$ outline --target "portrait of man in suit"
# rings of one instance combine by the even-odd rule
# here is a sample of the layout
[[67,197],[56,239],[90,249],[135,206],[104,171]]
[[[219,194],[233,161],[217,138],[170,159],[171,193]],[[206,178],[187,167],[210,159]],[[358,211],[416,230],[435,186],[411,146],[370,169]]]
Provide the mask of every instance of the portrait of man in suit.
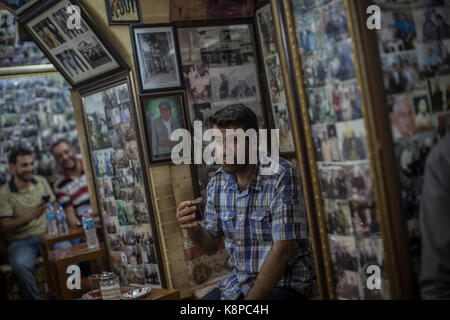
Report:
[[168,100],[164,100],[159,102],[159,117],[153,118],[148,114],[147,122],[151,132],[151,140],[152,152],[153,158],[161,158],[170,157],[172,147],[176,145],[179,141],[171,141],[170,137],[173,131],[182,127],[179,120],[172,116],[172,105]]

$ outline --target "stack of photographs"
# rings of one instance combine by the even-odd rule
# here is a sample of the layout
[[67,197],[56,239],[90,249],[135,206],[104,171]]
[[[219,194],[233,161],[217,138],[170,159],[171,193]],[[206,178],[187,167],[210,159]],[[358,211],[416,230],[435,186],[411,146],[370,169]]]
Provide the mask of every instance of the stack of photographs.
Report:
[[59,75],[43,74],[39,76],[21,76],[0,78],[0,177],[4,180],[9,179],[8,156],[13,149],[19,145],[27,148],[35,152],[36,166],[36,174],[44,176],[52,183],[58,173],[58,168],[51,153],[51,146],[60,139],[66,139],[78,149],[78,139],[74,115],[70,97],[69,84]]
[[256,16],[261,49],[266,73],[267,86],[270,96],[270,101],[275,128],[279,130],[280,153],[286,153],[295,152],[292,130],[287,107],[284,85],[279,58],[275,41],[275,35],[274,24],[270,7],[270,3],[256,11]]
[[404,208],[408,227],[411,255],[417,276],[420,268],[420,236],[419,219],[420,197],[426,159],[429,152],[441,137],[449,132],[450,124],[450,2],[442,0],[420,0],[407,3],[403,1],[373,1],[382,8],[381,18],[382,27],[378,32],[379,51],[382,63],[384,84],[386,92],[396,156],[398,161]]
[[[347,20],[347,13],[344,0],[328,0],[314,1],[292,0],[292,5],[299,53],[302,60],[304,85],[310,118],[311,130],[317,163],[332,264],[333,264],[337,298],[342,299],[385,299],[389,297],[389,291],[383,258],[384,254],[378,219],[376,213],[374,190],[368,154],[367,136],[361,101],[360,90],[357,79],[351,38]],[[371,264],[380,267],[382,278],[381,289],[368,290],[366,284],[368,275],[366,271]]]
[[122,284],[139,285],[162,286],[156,256],[154,237],[151,225],[140,159],[138,155],[137,138],[134,124],[132,120],[132,103],[128,86],[124,83],[83,97],[94,167],[94,173],[97,178],[105,226],[105,234],[109,245],[112,263],[112,268],[120,277]]

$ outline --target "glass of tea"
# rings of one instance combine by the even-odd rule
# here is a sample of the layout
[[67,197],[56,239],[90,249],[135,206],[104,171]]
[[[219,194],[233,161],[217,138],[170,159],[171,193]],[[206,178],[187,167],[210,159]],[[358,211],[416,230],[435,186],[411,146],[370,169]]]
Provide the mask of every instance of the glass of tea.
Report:
[[202,204],[202,200],[193,200],[190,202],[190,206],[195,206],[196,208],[195,214],[196,218],[196,221],[202,221],[203,219]]

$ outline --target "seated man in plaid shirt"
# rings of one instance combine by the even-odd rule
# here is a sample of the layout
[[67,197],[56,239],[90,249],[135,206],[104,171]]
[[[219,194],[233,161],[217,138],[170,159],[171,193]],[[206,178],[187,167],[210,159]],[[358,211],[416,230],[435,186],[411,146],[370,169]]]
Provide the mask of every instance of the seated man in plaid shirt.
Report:
[[[297,169],[288,161],[265,154],[274,163],[272,175],[262,174],[263,164],[260,160],[261,152],[256,164],[251,164],[248,155],[253,144],[245,141],[246,159],[245,164],[237,164],[237,143],[235,138],[234,145],[227,146],[223,142],[216,150],[216,156],[223,158],[223,164],[208,184],[204,226],[198,223],[195,217],[196,207],[191,205],[191,201],[181,202],[177,210],[177,218],[181,228],[188,230],[191,239],[208,255],[214,254],[219,248],[223,237],[225,237],[225,248],[230,256],[228,264],[232,267],[232,274],[202,299],[211,300],[228,300],[245,299],[249,300],[272,299],[276,300],[287,299],[305,299],[310,296],[314,269],[312,252],[308,242],[308,223],[302,195],[300,175]],[[252,110],[239,104],[222,108],[208,119],[213,129],[220,130],[224,142],[226,139],[226,129],[258,129],[257,117]],[[226,163],[227,154],[234,148],[234,164]]]

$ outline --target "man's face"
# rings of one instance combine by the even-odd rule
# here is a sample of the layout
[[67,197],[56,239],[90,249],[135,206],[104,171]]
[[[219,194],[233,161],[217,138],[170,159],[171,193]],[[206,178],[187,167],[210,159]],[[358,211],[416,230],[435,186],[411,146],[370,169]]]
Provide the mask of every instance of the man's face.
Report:
[[72,170],[76,168],[77,161],[76,158],[76,154],[75,149],[64,142],[62,142],[54,147],[52,151],[56,162],[65,170]]
[[397,107],[396,111],[394,115],[394,124],[402,136],[406,136],[410,134],[412,131],[412,111],[408,104],[403,101],[401,101],[397,103]]
[[34,159],[32,155],[25,155],[21,156],[18,156],[17,159],[16,164],[10,163],[10,168],[14,175],[21,180],[25,182],[30,182],[33,176],[34,166]]
[[[226,128],[220,128],[215,125],[211,128],[221,131],[222,137],[218,142],[216,138],[216,155],[217,159],[222,159],[223,161],[222,167],[224,171],[230,174],[234,174],[238,172],[245,167],[248,162],[249,156],[249,152],[248,139],[246,139],[245,146],[238,146],[238,140],[234,137],[234,142],[229,145],[227,145],[227,128],[232,130],[241,129],[245,130],[242,128],[230,126]],[[245,151],[245,160],[246,160],[244,164],[238,164],[238,148],[240,153]],[[227,154],[229,158],[233,152],[233,163],[227,163]],[[228,136],[233,135],[232,131]]]
[[171,115],[171,111],[169,106],[165,104],[163,104],[160,108],[160,113],[164,121],[169,121]]

